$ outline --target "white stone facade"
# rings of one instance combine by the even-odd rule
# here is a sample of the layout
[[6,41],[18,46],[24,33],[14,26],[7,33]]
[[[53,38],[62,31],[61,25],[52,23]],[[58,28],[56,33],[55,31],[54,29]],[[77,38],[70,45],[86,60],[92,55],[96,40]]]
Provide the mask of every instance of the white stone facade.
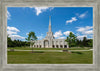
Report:
[[35,48],[68,48],[68,45],[66,41],[64,40],[66,39],[55,39],[53,35],[53,32],[51,30],[51,18],[50,16],[49,23],[49,32],[48,30],[47,35],[44,39],[40,40],[36,40],[33,46]]

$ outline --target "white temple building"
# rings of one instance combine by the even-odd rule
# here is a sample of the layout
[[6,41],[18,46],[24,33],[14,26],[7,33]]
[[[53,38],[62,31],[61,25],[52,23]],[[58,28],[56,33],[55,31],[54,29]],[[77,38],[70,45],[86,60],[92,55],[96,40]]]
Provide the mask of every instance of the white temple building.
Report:
[[66,43],[65,39],[55,39],[53,35],[53,33],[51,29],[51,17],[49,17],[49,29],[45,38],[41,40],[36,40],[33,46],[35,48],[69,48],[67,42]]

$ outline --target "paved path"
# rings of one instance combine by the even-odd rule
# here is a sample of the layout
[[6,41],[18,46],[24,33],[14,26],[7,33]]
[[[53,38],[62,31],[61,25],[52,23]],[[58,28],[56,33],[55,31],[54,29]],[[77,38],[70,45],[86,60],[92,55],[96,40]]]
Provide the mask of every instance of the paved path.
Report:
[[68,50],[71,51],[93,51],[91,50]]
[[[64,52],[61,50],[32,50],[35,51],[40,51],[51,52]],[[19,50],[15,49],[14,51],[33,51],[31,50]],[[10,49],[7,50],[10,51]]]
[[[63,50],[32,50],[35,51],[39,51],[52,52],[63,52]],[[70,51],[93,51],[91,50],[67,50]],[[22,50],[14,49],[14,51],[33,51],[31,50]],[[7,50],[10,51],[10,49]]]

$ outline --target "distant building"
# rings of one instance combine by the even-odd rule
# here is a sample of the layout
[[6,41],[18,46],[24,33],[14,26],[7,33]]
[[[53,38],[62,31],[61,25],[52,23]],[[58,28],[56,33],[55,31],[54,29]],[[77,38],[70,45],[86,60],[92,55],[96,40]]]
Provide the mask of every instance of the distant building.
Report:
[[51,30],[51,17],[49,17],[49,31],[47,33],[46,37],[44,39],[40,40],[36,40],[33,46],[35,48],[68,48],[68,45],[66,41],[64,40],[66,39],[55,39],[53,35],[53,32]]

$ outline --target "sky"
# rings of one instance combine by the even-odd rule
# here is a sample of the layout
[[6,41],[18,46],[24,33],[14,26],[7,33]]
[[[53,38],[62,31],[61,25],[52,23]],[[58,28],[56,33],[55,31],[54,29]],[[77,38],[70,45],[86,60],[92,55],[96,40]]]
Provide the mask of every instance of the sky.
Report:
[[56,39],[66,39],[66,37],[70,34],[68,33],[72,32],[76,35],[78,39],[82,40],[84,38],[82,37],[87,37],[88,39],[93,38],[93,8],[91,7],[8,7],[7,10],[7,33],[12,40],[18,39],[24,41],[26,40],[24,39],[28,37],[28,33],[32,31],[35,32],[36,36],[37,36],[38,40],[40,40],[44,38],[45,38],[46,34],[47,31],[48,33],[49,20],[49,16],[51,16],[51,22],[52,30],[53,34]]

